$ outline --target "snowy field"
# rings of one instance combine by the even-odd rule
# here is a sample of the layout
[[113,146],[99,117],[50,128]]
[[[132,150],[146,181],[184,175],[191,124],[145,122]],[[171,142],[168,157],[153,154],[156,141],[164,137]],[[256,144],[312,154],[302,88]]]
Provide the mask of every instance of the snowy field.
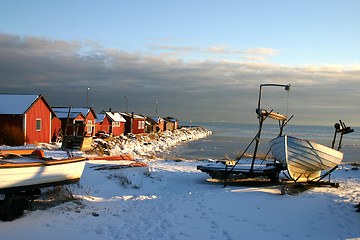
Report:
[[[48,193],[41,201],[34,204],[34,211],[26,211],[24,216],[11,222],[0,222],[0,239],[101,239],[278,239],[360,239],[360,213],[355,212],[354,206],[360,202],[360,170],[352,170],[352,165],[342,165],[332,173],[332,181],[340,183],[340,188],[324,187],[314,188],[296,193],[281,195],[280,185],[249,186],[233,183],[224,188],[222,183],[210,181],[208,175],[196,170],[196,166],[206,163],[198,161],[169,161],[162,159],[141,160],[148,164],[149,168],[135,168],[116,170],[95,170],[99,164],[110,164],[103,161],[88,161],[79,183],[62,188],[72,194],[73,200],[52,205]],[[66,158],[66,152],[56,149],[44,149],[46,157]]]

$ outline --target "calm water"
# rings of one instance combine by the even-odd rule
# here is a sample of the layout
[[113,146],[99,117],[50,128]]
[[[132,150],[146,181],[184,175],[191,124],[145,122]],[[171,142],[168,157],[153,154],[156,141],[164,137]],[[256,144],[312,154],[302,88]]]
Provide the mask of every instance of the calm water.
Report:
[[[193,126],[202,126],[209,130],[213,131],[213,134],[206,138],[186,143],[170,149],[164,153],[164,157],[181,157],[189,159],[196,159],[200,158],[213,159],[218,159],[226,157],[233,159],[244,151],[256,134],[258,130],[258,124],[216,123],[193,123]],[[326,146],[331,147],[335,130],[334,126],[308,126],[290,125],[284,128],[284,133],[293,136],[305,139],[322,144]],[[344,158],[343,162],[360,162],[360,127],[352,127],[355,132],[344,135],[341,150],[344,154]],[[265,154],[269,149],[269,141],[277,136],[280,128],[276,125],[270,125],[264,124],[259,147],[259,152]],[[254,143],[247,152],[252,154]],[[339,135],[336,142],[338,144]]]

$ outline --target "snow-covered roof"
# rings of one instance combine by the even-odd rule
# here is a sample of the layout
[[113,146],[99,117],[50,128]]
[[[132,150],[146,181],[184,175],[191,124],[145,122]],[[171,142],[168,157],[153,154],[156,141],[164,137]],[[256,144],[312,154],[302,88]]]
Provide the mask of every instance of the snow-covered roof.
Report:
[[29,108],[41,95],[20,95],[4,94],[0,94],[0,114],[24,114]]
[[159,122],[159,120],[165,120],[160,117],[155,117],[151,119],[155,120],[153,121]]
[[106,112],[107,115],[115,122],[126,122],[126,120],[122,117],[120,113],[116,112]]
[[[53,107],[53,110],[56,114],[58,118],[63,119],[68,117],[69,107]],[[73,111],[73,109],[72,107],[69,118],[73,119],[77,117],[78,115],[82,115],[85,119],[85,115],[80,112]]]
[[103,121],[105,118],[106,114],[97,114],[97,119],[95,119],[95,123],[99,123]]
[[[123,116],[132,117],[132,113],[119,113]],[[134,114],[134,118],[139,119],[146,119],[142,116]]]
[[[82,114],[85,118],[89,113],[91,110],[92,112],[92,108],[87,108],[83,107],[85,108],[71,108],[70,117],[71,118],[75,118],[80,114]],[[69,110],[69,107],[53,107],[53,109],[56,114],[59,118],[67,118]]]
[[166,121],[174,122],[174,123],[178,121],[177,119],[170,117],[165,118]]

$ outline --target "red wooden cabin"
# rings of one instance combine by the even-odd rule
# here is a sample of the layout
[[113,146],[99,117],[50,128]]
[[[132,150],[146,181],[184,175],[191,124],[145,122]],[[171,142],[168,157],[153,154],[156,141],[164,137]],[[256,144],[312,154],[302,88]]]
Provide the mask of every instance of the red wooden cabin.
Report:
[[64,133],[67,125],[66,135],[73,135],[82,136],[80,135],[89,136],[95,136],[95,124],[96,114],[92,108],[80,108],[60,107],[53,107],[54,111],[61,120],[61,124]]
[[178,129],[178,120],[172,117],[167,117],[163,120],[165,120],[165,130],[173,131],[174,130]]
[[131,133],[136,134],[144,133],[145,131],[145,118],[141,116],[137,115],[136,115],[133,113],[120,113],[126,121],[125,126],[125,134]]
[[15,128],[20,129],[21,133],[23,134],[24,144],[47,143],[51,143],[52,133],[52,119],[57,116],[45,99],[43,95],[22,95],[4,94],[0,94],[0,131],[5,131],[4,128]]
[[105,132],[113,135],[114,136],[118,136],[124,133],[126,120],[122,117],[120,113],[114,112],[105,112],[103,111],[102,113],[97,115],[98,119],[95,127],[97,132],[101,131],[105,131]]
[[165,123],[164,119],[159,117],[154,117],[156,118],[151,118],[158,123],[158,125],[159,131],[157,132],[163,132],[165,128]]

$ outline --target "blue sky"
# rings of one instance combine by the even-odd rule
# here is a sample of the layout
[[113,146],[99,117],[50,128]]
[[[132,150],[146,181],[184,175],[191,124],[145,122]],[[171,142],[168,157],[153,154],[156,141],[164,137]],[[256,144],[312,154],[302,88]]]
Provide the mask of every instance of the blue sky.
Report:
[[[340,64],[352,64],[359,63],[355,53],[360,53],[358,23],[360,19],[358,12],[360,5],[360,1],[213,1],[208,1],[92,1],[6,1],[0,17],[2,32],[70,41],[93,41],[107,47],[135,52],[140,51],[149,52],[152,45],[168,45],[180,47],[196,47],[204,49],[216,46],[224,46],[231,50],[243,50],[257,48],[269,48],[277,51],[276,56],[268,56],[270,61],[286,64],[319,64],[323,63]],[[236,55],[226,57],[238,60],[241,56]],[[194,58],[201,58],[194,53]],[[189,60],[193,56],[186,56]]]
[[[60,82],[65,86],[77,83],[72,89],[79,97],[89,85],[95,107],[103,109],[107,106],[123,110],[124,95],[128,95],[134,112],[151,114],[155,99],[159,101],[159,113],[174,115],[182,120],[245,122],[255,122],[253,110],[256,105],[259,84],[268,82],[293,84],[290,106],[298,118],[294,122],[300,124],[328,124],[348,115],[351,125],[360,125],[359,93],[360,77],[360,54],[359,1],[207,1],[2,1],[0,12],[0,32],[2,39],[0,49],[7,55],[1,60],[6,72],[0,79],[4,92],[18,91],[24,83],[23,93],[42,92],[52,105],[65,105],[72,104],[56,96]],[[9,48],[9,41],[23,51],[18,53],[15,48]],[[106,89],[119,92],[110,93],[103,97]],[[278,94],[271,89],[269,99]],[[56,69],[66,72],[66,76],[62,76]],[[318,111],[319,117],[309,120]],[[65,65],[70,58],[73,66]],[[33,71],[34,68],[42,69],[42,73]],[[48,56],[52,61],[41,61]],[[12,85],[8,83],[11,78]]]

